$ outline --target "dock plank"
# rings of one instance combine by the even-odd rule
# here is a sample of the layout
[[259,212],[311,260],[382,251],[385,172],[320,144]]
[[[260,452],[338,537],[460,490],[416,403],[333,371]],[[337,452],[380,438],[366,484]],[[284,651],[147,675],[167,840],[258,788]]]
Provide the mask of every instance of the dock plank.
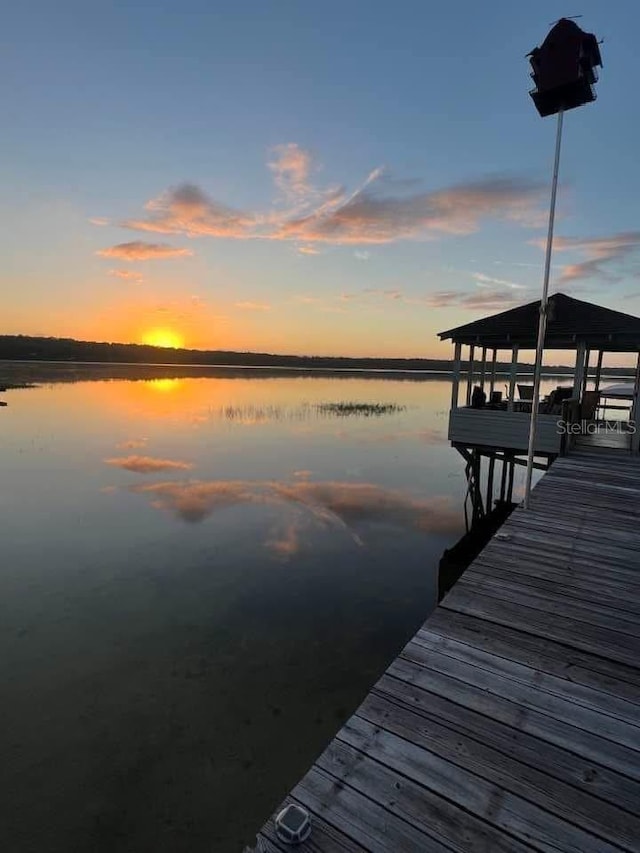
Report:
[[548,740],[544,742],[533,734],[417,686],[385,674],[357,712],[374,722],[378,719],[369,715],[377,699],[385,700],[427,718],[431,721],[451,728],[545,774],[545,778],[553,777],[633,814],[640,798],[640,784],[566,748],[557,746]]

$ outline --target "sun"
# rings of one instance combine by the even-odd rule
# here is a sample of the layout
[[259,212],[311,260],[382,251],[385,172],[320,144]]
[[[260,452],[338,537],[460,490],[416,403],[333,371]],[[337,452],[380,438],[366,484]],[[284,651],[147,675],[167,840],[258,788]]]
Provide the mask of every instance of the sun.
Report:
[[164,328],[153,328],[144,334],[142,341],[145,344],[157,347],[170,348],[181,348],[185,345],[182,336],[170,329]]

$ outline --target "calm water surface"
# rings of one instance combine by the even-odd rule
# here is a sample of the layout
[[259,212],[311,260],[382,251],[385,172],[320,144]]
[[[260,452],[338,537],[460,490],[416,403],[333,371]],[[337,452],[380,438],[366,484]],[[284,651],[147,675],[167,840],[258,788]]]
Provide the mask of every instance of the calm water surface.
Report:
[[9,407],[0,410],[2,700],[0,719],[4,773],[4,848],[13,851],[240,851],[279,800],[306,769],[436,603],[438,558],[463,532],[464,465],[446,441],[449,382],[290,375],[275,377],[210,370],[198,378],[60,383],[4,393]]

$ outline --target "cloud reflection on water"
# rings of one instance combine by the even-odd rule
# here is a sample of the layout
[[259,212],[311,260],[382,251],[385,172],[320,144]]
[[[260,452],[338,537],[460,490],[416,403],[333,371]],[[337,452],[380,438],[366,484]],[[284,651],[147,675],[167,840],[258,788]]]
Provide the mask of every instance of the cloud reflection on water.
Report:
[[105,459],[105,464],[140,474],[155,473],[167,470],[188,470],[193,468],[193,464],[177,460],[165,459],[139,455],[130,455],[125,457],[116,457]]
[[269,504],[286,503],[302,507],[324,526],[340,527],[349,530],[349,525],[358,522],[374,522],[427,532],[442,533],[457,532],[460,526],[460,514],[449,499],[441,497],[415,497],[402,491],[373,484],[332,481],[314,482],[299,480],[294,482],[213,480],[215,481],[163,482],[130,486],[132,492],[150,495],[154,506],[171,512],[184,521],[194,523],[200,522],[220,509],[240,504]]

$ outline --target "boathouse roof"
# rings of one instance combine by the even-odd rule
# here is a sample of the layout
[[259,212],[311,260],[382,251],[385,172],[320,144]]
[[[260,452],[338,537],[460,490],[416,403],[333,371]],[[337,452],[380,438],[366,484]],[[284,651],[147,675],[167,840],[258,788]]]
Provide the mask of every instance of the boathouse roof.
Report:
[[[602,349],[606,351],[631,352],[640,351],[640,318],[568,296],[560,292],[549,297],[545,347],[551,349],[576,349],[578,343],[584,342],[590,349]],[[536,345],[539,314],[540,299],[527,304],[439,333],[440,340],[451,340],[455,343],[510,350],[516,344],[522,349],[535,349]]]

